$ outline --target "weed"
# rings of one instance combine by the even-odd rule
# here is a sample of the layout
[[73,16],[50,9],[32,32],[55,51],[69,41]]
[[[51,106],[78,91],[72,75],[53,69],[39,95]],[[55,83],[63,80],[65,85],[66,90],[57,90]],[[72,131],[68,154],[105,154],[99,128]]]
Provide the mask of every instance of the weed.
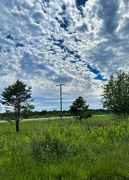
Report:
[[116,124],[109,116],[105,116],[101,117],[93,117],[89,119],[82,119],[81,123],[73,119],[45,121],[29,122],[20,122],[20,132],[18,133],[15,132],[15,123],[2,123],[0,127],[0,179],[7,180],[27,180],[32,179],[38,180],[42,179],[45,180],[50,179],[54,180],[61,179],[98,180],[104,180],[108,179],[115,180],[129,179],[129,171],[128,173],[129,165],[129,124],[125,122],[120,122]]

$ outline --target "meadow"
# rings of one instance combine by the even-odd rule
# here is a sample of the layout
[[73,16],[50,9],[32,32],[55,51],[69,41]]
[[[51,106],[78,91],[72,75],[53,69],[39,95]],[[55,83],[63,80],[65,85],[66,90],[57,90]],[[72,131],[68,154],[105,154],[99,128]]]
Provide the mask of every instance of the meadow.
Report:
[[125,122],[118,122],[115,117],[107,116],[102,116],[100,117],[94,117],[86,119],[82,119],[81,123],[77,120],[73,119],[59,120],[51,120],[31,122],[20,122],[20,132],[15,132],[15,123],[0,123],[0,179],[3,180],[69,180],[129,180],[129,124]]

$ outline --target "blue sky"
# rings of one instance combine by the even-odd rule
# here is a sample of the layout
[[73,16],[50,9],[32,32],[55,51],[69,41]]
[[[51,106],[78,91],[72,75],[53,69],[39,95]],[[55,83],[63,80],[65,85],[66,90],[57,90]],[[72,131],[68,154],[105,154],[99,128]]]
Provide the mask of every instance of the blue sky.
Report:
[[32,86],[32,96],[34,100],[35,110],[51,110],[60,108],[59,99],[59,88],[55,85],[62,83],[66,83],[63,87],[63,109],[69,109],[69,107],[78,96],[82,96],[86,100],[89,107],[95,109],[102,108],[101,99],[102,90],[101,86],[105,83],[111,74],[115,74],[120,69],[125,72],[129,72],[129,58],[128,54],[129,48],[129,10],[129,0],[113,0],[111,1],[103,0],[25,0],[1,0],[0,3],[0,81],[0,94],[5,87],[14,83],[18,79],[24,81],[28,86]]

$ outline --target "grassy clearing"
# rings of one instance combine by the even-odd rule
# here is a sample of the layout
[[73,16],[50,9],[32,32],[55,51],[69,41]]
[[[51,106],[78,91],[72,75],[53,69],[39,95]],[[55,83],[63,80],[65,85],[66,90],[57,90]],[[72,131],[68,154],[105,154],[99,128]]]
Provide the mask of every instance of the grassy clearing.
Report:
[[15,132],[15,123],[0,123],[0,179],[5,180],[48,180],[46,179],[55,180],[92,180],[120,180],[129,179],[129,132],[129,125],[124,122],[118,124],[109,116],[104,116],[102,117],[94,117],[85,120],[83,119],[81,123],[73,119],[67,119],[60,122],[60,120],[45,121],[29,122],[20,122],[20,132],[18,133]]

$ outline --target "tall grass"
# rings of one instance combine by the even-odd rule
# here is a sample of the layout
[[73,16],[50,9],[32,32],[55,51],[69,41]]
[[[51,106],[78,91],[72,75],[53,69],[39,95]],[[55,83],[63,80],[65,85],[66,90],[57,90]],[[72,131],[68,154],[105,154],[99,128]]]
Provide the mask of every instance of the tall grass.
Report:
[[34,122],[20,122],[20,132],[18,133],[15,132],[15,124],[12,123],[0,124],[0,179],[5,180],[46,180],[44,179],[57,180],[70,179],[77,180],[104,180],[108,179],[115,180],[129,179],[129,141],[129,127],[127,123],[123,122],[116,125],[108,115],[104,117],[93,117],[87,120],[83,119],[81,123],[72,119],[63,120],[62,122],[58,120]]

